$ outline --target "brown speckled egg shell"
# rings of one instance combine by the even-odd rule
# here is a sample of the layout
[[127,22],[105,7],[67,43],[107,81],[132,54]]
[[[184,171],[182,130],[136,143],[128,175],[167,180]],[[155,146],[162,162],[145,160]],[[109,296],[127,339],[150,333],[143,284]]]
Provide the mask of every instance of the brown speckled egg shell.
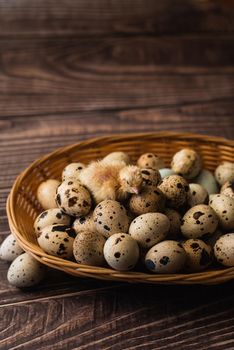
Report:
[[218,217],[219,223],[220,228],[226,231],[234,230],[234,199],[223,194],[215,194],[217,195],[212,195],[211,199],[209,202],[209,204],[213,209]]
[[184,236],[188,238],[197,238],[214,233],[218,225],[218,219],[215,212],[211,207],[207,205],[202,204],[192,207],[194,208],[189,209],[183,217],[181,225],[181,231]]
[[234,198],[234,181],[227,181],[221,188],[220,193],[225,195],[226,196],[233,198]]
[[182,244],[184,249],[185,249],[186,255],[186,260],[185,269],[190,272],[203,270],[211,264],[213,255],[212,252],[212,248],[207,244],[201,240],[199,239],[189,239]]
[[34,229],[37,235],[44,227],[51,225],[58,225],[60,224],[69,226],[71,222],[71,217],[63,212],[62,210],[58,208],[53,208],[55,209],[49,209],[45,211],[42,212],[36,219],[34,223]]
[[214,248],[214,253],[216,258],[218,262],[225,266],[234,266],[234,233],[229,233],[220,237],[217,241]]
[[209,199],[209,197],[208,193],[205,188],[198,184],[194,183],[190,183],[189,185],[188,200],[188,205],[191,207],[195,206],[199,204],[207,204]]
[[161,176],[158,170],[156,169],[144,168],[140,170],[142,171],[141,172],[143,180],[143,185],[153,186],[157,186],[161,180]]
[[181,206],[185,204],[187,201],[187,195],[189,190],[189,186],[187,182],[182,176],[176,175],[171,175],[166,177],[165,177],[159,185],[159,188],[163,193],[165,195],[168,206],[176,209]]
[[82,231],[82,232],[77,235],[74,241],[73,246],[73,253],[75,258],[78,263],[86,265],[99,266],[103,265],[104,264],[104,260],[103,249],[105,243],[105,239],[102,235],[97,232]]
[[61,183],[57,180],[53,179],[48,179],[40,184],[38,187],[37,192],[37,198],[43,209],[48,210],[46,209],[57,208],[57,204],[55,198],[57,189],[60,184]]
[[129,219],[126,210],[124,206],[118,202],[113,200],[104,200],[97,205],[94,211],[93,216],[95,226],[97,231],[106,237],[108,237],[115,233],[122,232],[128,232],[129,224]]
[[216,168],[215,173],[215,177],[218,183],[222,186],[225,182],[230,181],[234,181],[234,163],[230,162],[224,161]]
[[62,184],[58,187],[57,191],[56,200],[58,207],[67,214],[74,216],[79,216],[86,215],[90,212],[92,202],[90,194],[88,190],[77,181],[73,180],[67,180],[62,182]]
[[170,223],[170,229],[169,227],[168,237],[170,237],[170,239],[177,239],[181,233],[181,228],[180,230],[181,224],[181,220],[182,218],[180,213],[175,210],[167,207],[164,213],[168,218]]
[[165,198],[163,194],[159,188],[155,186],[147,186],[143,187],[140,193],[132,195],[129,201],[129,207],[132,212],[137,216],[143,214],[151,212],[163,212],[165,207]]
[[93,214],[92,210],[90,213],[85,216],[81,216],[74,221],[73,223],[73,227],[77,234],[83,231],[96,232],[96,227],[94,223]]
[[196,177],[199,173],[201,169],[201,159],[197,152],[191,149],[187,148],[181,150],[174,155],[172,160],[171,165],[172,170],[179,174],[180,174],[187,179],[192,179]]
[[160,169],[165,167],[165,164],[163,160],[161,159],[156,155],[152,153],[145,153],[140,156],[137,161],[137,165],[141,168],[145,168]]

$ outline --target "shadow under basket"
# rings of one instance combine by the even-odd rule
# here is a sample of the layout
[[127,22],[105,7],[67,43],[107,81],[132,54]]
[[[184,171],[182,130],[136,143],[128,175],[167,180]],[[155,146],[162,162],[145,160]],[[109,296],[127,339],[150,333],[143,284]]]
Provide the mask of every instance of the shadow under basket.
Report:
[[123,272],[116,271],[110,268],[89,266],[83,265],[47,254],[39,247],[34,233],[33,226],[35,218],[39,215],[42,210],[36,198],[36,192],[39,185],[42,181],[51,178],[60,179],[63,168],[68,164],[72,162],[77,161],[88,163],[92,160],[99,159],[111,152],[116,151],[126,151],[134,162],[143,153],[152,152],[160,156],[165,162],[168,167],[172,157],[175,152],[185,147],[189,147],[194,149],[203,157],[203,167],[212,171],[216,168],[221,161],[234,161],[234,142],[223,138],[208,136],[185,133],[181,133],[161,132],[162,133],[154,133],[124,134],[90,139],[82,142],[62,148],[35,161],[24,171],[19,176],[14,183],[7,202],[7,212],[10,228],[12,232],[16,237],[23,249],[31,254],[42,263],[54,268],[75,276],[84,278],[85,277],[107,280],[131,282],[139,282],[161,284],[219,284],[234,278],[234,267],[229,268],[223,267],[215,267],[199,273],[156,274],[139,272],[135,271]]

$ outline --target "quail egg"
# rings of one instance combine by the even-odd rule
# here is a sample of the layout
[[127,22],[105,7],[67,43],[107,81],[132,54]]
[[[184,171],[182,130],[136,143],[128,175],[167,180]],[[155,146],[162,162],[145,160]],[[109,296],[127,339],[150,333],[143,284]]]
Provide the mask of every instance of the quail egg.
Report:
[[0,249],[0,259],[6,261],[11,262],[17,257],[24,252],[22,248],[21,248],[13,235],[14,234],[9,234],[2,243]]
[[143,180],[143,185],[147,185],[149,186],[154,185],[152,186],[157,186],[158,184],[161,180],[161,176],[158,170],[156,169],[144,168],[140,170],[142,171],[141,172]]
[[139,258],[139,248],[137,243],[129,234],[121,233],[117,233],[109,237],[105,243],[104,248],[104,256],[106,261],[113,269],[121,271],[125,271],[134,268]]
[[234,199],[230,197],[228,197],[223,194],[217,194],[211,196],[211,201],[210,199],[209,204],[213,209],[218,217],[219,223],[220,228],[226,231],[234,230]]
[[234,163],[230,162],[224,161],[216,168],[215,173],[215,177],[218,183],[222,186],[225,182],[230,181],[234,181]]
[[10,266],[7,274],[7,278],[10,284],[19,288],[29,287],[39,283],[42,279],[43,279],[45,270],[43,265],[42,265],[28,253],[24,253],[19,256],[12,262]]
[[188,205],[191,207],[195,206],[199,204],[207,204],[209,200],[209,196],[208,193],[205,188],[198,184],[194,183],[190,183],[189,185],[188,200]]
[[234,233],[229,233],[220,237],[217,241],[214,247],[214,253],[216,258],[218,262],[225,266],[234,266]]
[[97,205],[94,211],[93,216],[94,222],[96,229],[96,231],[103,235],[103,236],[108,237],[118,232],[128,232],[129,224],[129,219],[126,210],[123,205],[116,201],[112,200],[104,200]]
[[78,263],[86,265],[90,265],[99,266],[103,265],[104,261],[103,249],[105,242],[105,238],[100,234],[96,232],[82,231],[76,237],[73,244],[73,253],[75,258]]
[[130,158],[128,154],[124,152],[118,151],[114,152],[112,152],[105,156],[102,160],[102,162],[108,163],[119,162],[123,162],[127,165],[130,164]]
[[167,217],[169,220],[170,226],[168,234],[168,237],[170,237],[170,239],[177,239],[181,232],[180,228],[181,226],[181,220],[182,218],[180,213],[173,209],[169,208],[167,208],[164,213]]
[[182,244],[184,249],[186,253],[186,262],[185,266],[186,270],[190,272],[203,270],[209,266],[211,264],[212,260],[212,248],[207,244],[201,240],[199,239],[189,239]]
[[43,209],[45,209],[45,210],[53,208],[57,208],[57,205],[55,200],[56,194],[57,189],[60,184],[61,183],[57,180],[53,179],[50,179],[45,181],[40,184],[37,190],[37,198]]
[[219,192],[218,186],[214,176],[213,175],[209,170],[203,169],[202,169],[198,176],[193,180],[195,183],[199,184],[204,188],[206,189],[209,195],[211,194],[215,194]]
[[137,161],[137,165],[141,168],[145,168],[160,169],[165,167],[164,161],[159,157],[156,155],[152,153],[145,153],[140,156]]
[[73,227],[77,234],[83,231],[96,232],[96,228],[93,217],[93,212],[91,211],[90,213],[85,216],[82,216],[76,219],[73,224]]
[[176,173],[170,168],[161,168],[163,169],[159,169],[159,173],[160,173],[162,179],[166,177],[171,175],[175,175]]
[[227,181],[221,188],[220,193],[225,195],[234,199],[234,181]]
[[171,164],[171,168],[177,173],[188,179],[192,179],[196,177],[199,173],[201,169],[201,159],[197,152],[191,149],[187,148],[185,148],[176,153],[173,157]]
[[63,181],[68,180],[75,180],[79,181],[79,175],[81,171],[81,170],[85,168],[85,164],[84,164],[80,162],[75,162],[77,163],[71,163],[67,165],[64,169],[62,173],[62,179]]
[[39,246],[47,253],[56,256],[69,259],[73,256],[73,243],[76,236],[75,230],[65,225],[51,225],[43,228],[38,235],[38,238],[37,238]]
[[155,273],[168,274],[175,273],[179,271],[184,267],[186,259],[186,255],[185,251],[180,243],[176,241],[170,240],[165,240],[153,246],[147,253],[145,259],[145,264],[146,268]]
[[189,186],[187,182],[182,176],[176,175],[171,175],[169,176],[164,178],[158,187],[163,193],[165,195],[168,206],[176,209],[181,206],[185,204],[187,200],[187,196],[189,191]]
[[64,213],[61,209],[55,208],[53,209],[49,209],[45,211],[42,212],[36,219],[34,223],[34,229],[37,234],[45,227],[50,225],[54,225],[61,224],[69,226],[71,222],[71,217]]
[[163,240],[166,236],[170,228],[170,224],[169,220],[166,215],[159,213],[146,213],[135,218],[132,222],[129,228],[129,233],[133,239],[135,239],[141,247],[146,248],[150,248],[155,244]]
[[60,209],[67,214],[74,216],[82,216],[88,214],[91,208],[92,203],[90,194],[88,190],[77,181],[71,180],[66,180],[59,186],[57,190],[56,201]]
[[184,216],[182,220],[181,227],[181,231],[184,236],[190,238],[197,238],[214,233],[218,225],[218,219],[214,210],[210,206],[203,204],[195,206],[188,210]]
[[129,207],[132,212],[137,216],[143,214],[151,212],[162,212],[164,211],[165,203],[165,197],[161,190],[157,187],[155,186],[146,186],[144,187],[143,187],[140,193],[132,195],[129,201]]

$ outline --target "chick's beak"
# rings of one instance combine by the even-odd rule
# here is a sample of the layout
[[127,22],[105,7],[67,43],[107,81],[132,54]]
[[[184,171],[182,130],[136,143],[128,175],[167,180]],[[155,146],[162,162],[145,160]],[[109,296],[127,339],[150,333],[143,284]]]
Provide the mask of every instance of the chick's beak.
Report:
[[135,194],[139,194],[140,191],[139,188],[135,187],[131,187],[131,193]]

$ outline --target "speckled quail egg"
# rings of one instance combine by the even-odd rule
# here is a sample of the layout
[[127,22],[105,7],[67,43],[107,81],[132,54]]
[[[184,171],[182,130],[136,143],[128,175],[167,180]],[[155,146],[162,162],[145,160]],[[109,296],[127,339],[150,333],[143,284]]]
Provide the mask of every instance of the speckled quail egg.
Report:
[[137,243],[129,234],[121,233],[117,233],[108,238],[104,246],[104,256],[106,261],[113,269],[121,271],[125,271],[134,268],[139,258],[139,248]]
[[93,211],[90,212],[90,213],[85,216],[82,216],[76,219],[73,223],[73,227],[77,234],[83,231],[96,232],[96,228],[93,217]]
[[43,209],[45,209],[45,210],[53,208],[57,208],[57,205],[55,200],[56,194],[57,189],[60,184],[61,183],[57,180],[53,179],[50,179],[45,181],[40,184],[37,190],[37,198]]
[[139,194],[135,194],[130,197],[129,203],[129,207],[132,212],[137,216],[143,214],[151,212],[162,212],[164,211],[165,203],[165,197],[161,191],[155,186],[151,186],[145,185],[147,186],[144,186]]
[[77,262],[81,264],[88,265],[101,266],[105,262],[104,258],[103,249],[106,239],[102,235],[97,232],[83,231],[76,236],[76,237],[73,244],[73,253],[75,258]]
[[215,177],[218,183],[222,186],[225,182],[230,181],[234,181],[234,163],[230,162],[224,161],[216,168],[215,173]]
[[37,234],[45,227],[51,225],[61,224],[69,226],[71,222],[71,217],[64,213],[61,209],[55,208],[53,209],[49,209],[47,210],[42,212],[36,219],[34,223],[34,229]]
[[137,165],[141,168],[145,168],[160,169],[165,167],[164,161],[159,157],[156,155],[152,153],[145,153],[140,156],[137,161]]
[[85,168],[85,164],[84,164],[80,162],[75,162],[67,165],[64,169],[62,173],[62,179],[63,181],[68,180],[79,180],[79,175],[81,171],[81,170]]
[[192,179],[196,177],[199,173],[201,169],[201,159],[197,152],[191,149],[187,148],[181,150],[175,154],[174,155],[172,159],[171,166],[172,170],[181,175],[187,179]]
[[186,258],[185,269],[190,272],[200,271],[203,270],[211,264],[213,255],[212,254],[212,248],[207,244],[201,240],[199,239],[189,239],[182,244],[184,249],[186,253]]
[[66,213],[73,216],[80,216],[88,214],[91,208],[92,203],[90,194],[88,190],[77,181],[73,180],[66,180],[59,186],[57,190],[56,201],[60,209]]
[[220,193],[232,198],[234,198],[234,181],[227,181],[221,188]]
[[170,224],[169,220],[166,215],[159,213],[146,213],[135,218],[132,222],[129,228],[129,233],[133,239],[135,239],[141,247],[146,248],[150,248],[155,244],[163,240],[166,236],[170,228]]
[[112,200],[104,200],[97,205],[94,211],[93,216],[94,221],[97,232],[98,232],[106,237],[113,235],[114,233],[123,232],[128,232],[129,224],[129,219],[126,210],[123,205],[116,201]]
[[195,183],[199,184],[204,187],[207,191],[209,195],[211,194],[215,194],[219,192],[218,186],[216,180],[214,176],[209,170],[203,169],[202,169],[198,176],[193,180]]
[[163,169],[159,169],[159,173],[160,173],[162,179],[166,177],[171,175],[175,175],[176,173],[170,168],[161,168]]
[[181,225],[181,231],[184,236],[190,238],[198,238],[210,234],[214,233],[218,225],[218,219],[214,210],[209,206],[204,204],[200,204],[189,209],[183,217]]
[[181,224],[181,220],[182,218],[180,213],[175,210],[167,207],[164,213],[167,217],[169,219],[170,227],[168,233],[168,237],[170,237],[172,239],[177,239],[181,232],[181,228],[180,230]]
[[205,244],[206,242],[209,246],[214,247],[215,244],[218,239],[223,235],[225,234],[218,228],[213,234],[204,238]]
[[119,162],[123,162],[127,165],[130,164],[130,158],[128,154],[124,152],[118,151],[114,152],[112,152],[105,156],[102,160],[102,162],[108,163]]
[[17,287],[21,288],[33,286],[33,285],[37,284],[43,279],[45,270],[44,266],[41,264],[29,254],[28,253],[24,253],[19,256],[12,262],[10,266],[7,274],[7,278],[10,284]]
[[3,260],[10,262],[11,262],[17,257],[24,252],[22,248],[21,248],[13,235],[14,234],[9,234],[2,243],[0,249],[0,259]]
[[210,199],[209,204],[213,209],[218,217],[219,223],[220,228],[225,230],[226,231],[234,230],[234,199],[230,197],[228,197],[223,194],[217,194],[211,196],[211,201]]
[[169,176],[164,178],[158,187],[163,193],[165,195],[168,206],[176,209],[181,206],[185,204],[187,200],[187,195],[189,190],[189,186],[187,182],[182,176],[176,175],[171,175]]
[[202,204],[207,204],[209,200],[209,196],[208,193],[205,188],[198,184],[194,183],[190,183],[189,185],[188,200],[187,202],[190,207],[197,206],[195,205]]
[[37,240],[39,245],[46,253],[63,258],[70,259],[73,255],[73,243],[76,236],[76,232],[71,228],[65,225],[51,225],[43,228],[38,235]]
[[144,168],[140,170],[142,171],[141,172],[143,180],[143,186],[145,185],[152,186],[152,185],[156,187],[161,180],[161,176],[158,170],[156,169]]
[[225,266],[234,266],[234,233],[229,233],[220,237],[217,241],[214,247],[214,253],[216,258],[218,262]]
[[166,274],[175,273],[179,271],[184,267],[186,259],[186,255],[185,251],[180,243],[176,241],[170,240],[165,240],[153,246],[147,253],[145,259],[145,264],[146,268],[155,273],[159,273]]

